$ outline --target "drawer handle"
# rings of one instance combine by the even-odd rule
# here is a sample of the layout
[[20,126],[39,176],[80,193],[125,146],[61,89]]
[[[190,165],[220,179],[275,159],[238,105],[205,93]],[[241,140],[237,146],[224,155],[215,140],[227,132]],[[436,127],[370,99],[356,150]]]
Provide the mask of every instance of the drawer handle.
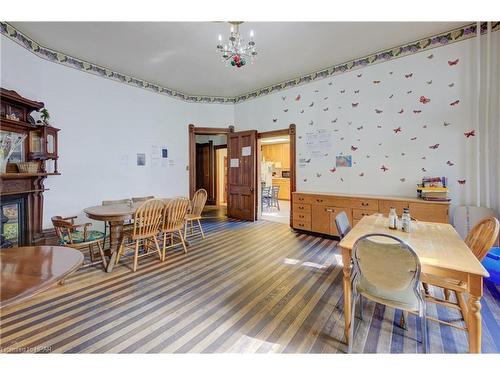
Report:
[[323,199],[317,199],[315,200],[319,203],[323,202]]
[[302,215],[299,215],[299,218],[304,218],[306,216]]
[[325,209],[326,212],[335,212],[335,209]]
[[364,206],[369,206],[369,203],[362,202],[361,205]]

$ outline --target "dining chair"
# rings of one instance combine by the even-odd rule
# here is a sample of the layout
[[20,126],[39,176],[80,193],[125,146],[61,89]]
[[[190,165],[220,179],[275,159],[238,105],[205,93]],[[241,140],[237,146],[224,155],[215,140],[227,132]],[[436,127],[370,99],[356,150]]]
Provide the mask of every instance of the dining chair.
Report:
[[[467,293],[467,284],[450,278],[446,278],[423,273],[421,277],[424,287],[426,301],[459,310],[465,325],[465,327],[430,317],[427,319],[441,323],[468,332],[467,314],[468,308],[465,300],[464,293]],[[464,241],[479,261],[482,261],[492,246],[498,236],[500,227],[498,219],[494,217],[488,217],[477,223],[469,232]],[[436,287],[443,288],[444,300],[430,294],[428,285],[432,285]],[[451,301],[449,297],[452,290],[455,294],[456,302]]]
[[279,210],[278,211],[280,210],[279,201],[279,194],[280,186],[272,186],[271,189],[271,207],[275,207]]
[[[60,244],[60,245],[70,247],[81,251],[88,249],[89,253],[90,263],[84,264],[83,263],[82,268],[100,264],[106,269],[107,263],[103,248],[105,237],[105,233],[95,230],[90,230],[92,223],[75,224],[74,221],[78,216],[67,217],[57,216],[53,216],[51,220]],[[94,245],[97,245],[100,258],[100,260],[95,260]]]
[[[181,243],[186,254],[187,252],[186,244],[185,244],[183,231],[190,202],[187,198],[176,198],[169,201],[166,205],[162,222],[161,233],[160,233],[163,237],[162,260],[165,260],[166,254],[166,249],[173,247]],[[167,236],[171,244],[167,247]],[[178,236],[179,242],[175,243],[175,237]]]
[[353,271],[352,276],[351,323],[349,334],[348,352],[351,353],[353,345],[356,301],[359,296],[360,312],[360,318],[363,319],[363,297],[377,303],[385,305],[393,308],[418,314],[421,324],[423,352],[427,352],[428,337],[425,302],[420,287],[421,264],[417,254],[409,244],[394,236],[386,234],[368,234],[361,237],[355,242],[352,252]]
[[146,196],[144,197],[131,197],[132,203],[142,202],[156,198],[153,196]]
[[341,211],[335,218],[335,222],[340,239],[344,238],[347,234],[352,228],[346,213],[344,212],[346,211]]
[[[113,205],[118,204],[129,204],[131,203],[131,199],[127,198],[128,199],[112,200],[103,200],[101,204],[103,206]],[[109,222],[105,220],[104,225],[104,234],[105,238],[106,238],[108,230],[110,226]],[[130,225],[130,222],[126,223],[124,224],[126,225]],[[105,240],[104,240],[103,245],[104,247],[104,244]]]
[[[133,272],[136,272],[138,265],[138,259],[152,254],[151,250],[156,251],[161,261],[163,260],[161,251],[157,237],[159,233],[164,213],[164,205],[163,200],[153,198],[142,203],[135,211],[133,215],[133,223],[130,229],[123,232],[123,237],[120,244],[116,260],[117,265],[122,256],[128,257],[125,253],[127,249],[134,249],[133,262]],[[144,252],[139,254],[140,247]]]
[[204,189],[198,189],[195,193],[191,202],[189,211],[186,216],[184,235],[184,239],[186,239],[188,226],[190,223],[191,234],[193,234],[193,222],[197,221],[200,232],[203,239],[205,238],[202,226],[200,220],[202,217],[201,215],[207,199],[207,191]]
[[262,211],[264,208],[264,206],[269,207],[271,206],[271,187],[269,186],[263,186],[261,192],[261,199]]

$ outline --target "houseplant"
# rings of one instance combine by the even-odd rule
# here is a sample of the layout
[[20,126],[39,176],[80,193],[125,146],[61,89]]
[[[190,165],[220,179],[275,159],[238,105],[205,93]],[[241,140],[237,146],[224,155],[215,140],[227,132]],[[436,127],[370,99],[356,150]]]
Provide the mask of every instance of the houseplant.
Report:
[[48,125],[50,125],[49,124],[48,120],[50,119],[50,115],[47,109],[45,108],[44,108],[40,110],[41,115],[40,116],[43,122],[43,124]]

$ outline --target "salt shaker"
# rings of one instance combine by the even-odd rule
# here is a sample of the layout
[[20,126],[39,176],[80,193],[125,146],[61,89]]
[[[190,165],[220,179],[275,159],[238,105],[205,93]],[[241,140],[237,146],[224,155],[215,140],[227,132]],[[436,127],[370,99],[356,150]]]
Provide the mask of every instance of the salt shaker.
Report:
[[396,211],[394,207],[392,207],[390,208],[389,219],[389,229],[397,229],[397,223],[398,217]]
[[411,217],[409,212],[409,208],[405,208],[403,209],[402,222],[402,230],[405,232],[409,233],[411,230]]

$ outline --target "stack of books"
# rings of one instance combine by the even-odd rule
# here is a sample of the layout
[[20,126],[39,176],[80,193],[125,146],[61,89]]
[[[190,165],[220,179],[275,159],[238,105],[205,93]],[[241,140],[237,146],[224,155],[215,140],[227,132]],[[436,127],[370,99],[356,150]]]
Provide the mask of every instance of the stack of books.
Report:
[[448,192],[447,181],[446,177],[426,177],[422,179],[422,184],[417,186],[417,193],[419,198],[424,200],[431,201],[441,201],[446,202],[452,200],[448,196]]

